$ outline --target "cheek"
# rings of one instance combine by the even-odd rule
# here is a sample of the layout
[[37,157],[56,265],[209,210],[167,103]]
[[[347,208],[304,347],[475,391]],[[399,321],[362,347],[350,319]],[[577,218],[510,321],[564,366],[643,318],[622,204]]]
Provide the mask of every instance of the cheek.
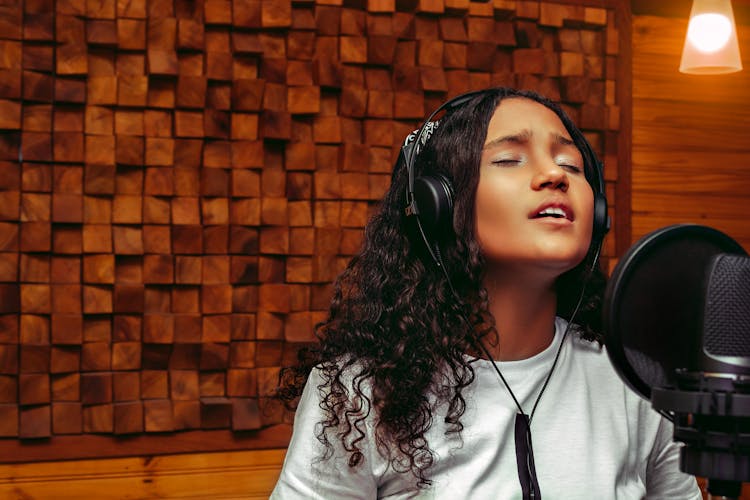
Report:
[[486,180],[483,183],[481,179],[476,191],[475,207],[475,218],[476,236],[481,246],[486,250],[504,240],[507,242],[508,238],[517,232],[512,230],[511,222],[514,218],[509,215],[514,204],[512,193],[503,183],[496,182],[492,183]]

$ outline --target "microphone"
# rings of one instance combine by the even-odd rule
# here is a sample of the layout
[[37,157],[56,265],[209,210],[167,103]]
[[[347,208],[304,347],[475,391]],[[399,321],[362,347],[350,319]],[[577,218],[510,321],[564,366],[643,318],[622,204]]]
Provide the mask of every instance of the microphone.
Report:
[[680,224],[660,229],[646,235],[628,250],[616,266],[605,290],[603,314],[605,343],[612,364],[626,384],[674,423],[674,439],[683,443],[680,460],[680,470],[708,479],[708,490],[712,496],[739,497],[742,482],[750,481],[750,259],[739,243],[716,229],[694,224]]

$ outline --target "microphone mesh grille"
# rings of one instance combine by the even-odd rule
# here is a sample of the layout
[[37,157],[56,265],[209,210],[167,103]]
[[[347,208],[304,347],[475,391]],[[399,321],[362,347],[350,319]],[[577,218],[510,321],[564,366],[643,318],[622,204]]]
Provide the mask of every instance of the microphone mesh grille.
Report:
[[708,354],[716,356],[750,357],[750,258],[738,255],[721,254],[717,256],[709,278],[706,294],[703,328],[704,348]]

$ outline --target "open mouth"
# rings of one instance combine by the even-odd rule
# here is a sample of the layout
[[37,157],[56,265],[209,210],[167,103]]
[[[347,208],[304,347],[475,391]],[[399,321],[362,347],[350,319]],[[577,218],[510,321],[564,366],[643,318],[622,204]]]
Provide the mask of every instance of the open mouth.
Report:
[[533,218],[545,218],[570,219],[570,218],[566,211],[559,207],[547,207],[536,214]]

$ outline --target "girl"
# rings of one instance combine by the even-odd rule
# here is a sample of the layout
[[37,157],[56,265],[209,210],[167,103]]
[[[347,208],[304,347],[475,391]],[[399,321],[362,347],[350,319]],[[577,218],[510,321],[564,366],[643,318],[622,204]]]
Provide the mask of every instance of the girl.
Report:
[[498,87],[461,96],[440,107],[445,114],[438,123],[429,121],[407,140],[378,214],[367,225],[363,248],[337,280],[328,319],[316,329],[320,344],[300,357],[300,365],[286,372],[278,396],[297,405],[293,436],[273,498],[368,498],[627,499],[642,498],[701,499],[695,479],[678,471],[679,449],[672,441],[672,426],[623,384],[609,362],[600,337],[601,298],[605,282],[597,261],[608,223],[600,167],[585,138],[558,106],[534,93]]

